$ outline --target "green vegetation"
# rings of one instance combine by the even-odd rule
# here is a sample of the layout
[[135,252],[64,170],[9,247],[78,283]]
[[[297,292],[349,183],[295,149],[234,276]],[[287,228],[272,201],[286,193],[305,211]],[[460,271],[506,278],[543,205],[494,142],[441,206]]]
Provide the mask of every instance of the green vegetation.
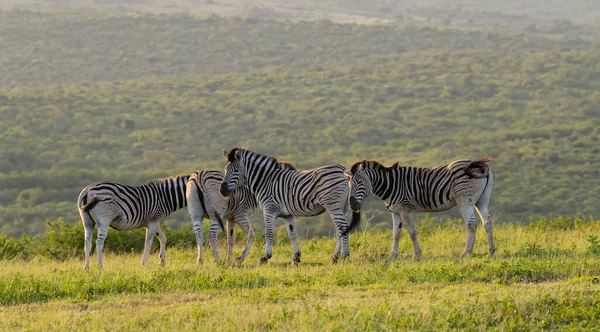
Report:
[[[600,270],[600,62],[598,6],[586,0],[537,2],[480,0],[402,2],[386,0],[263,1],[259,0],[129,0],[7,1],[0,3],[0,318],[3,329],[46,330],[235,330],[503,330],[596,329],[600,320],[599,282]],[[495,218],[496,257],[487,256],[485,235],[480,230],[473,256],[459,260],[466,240],[465,226],[456,212],[427,215],[418,222],[423,259],[413,262],[411,243],[404,234],[398,260],[386,259],[391,245],[390,216],[374,196],[363,207],[363,227],[351,236],[351,258],[334,266],[329,262],[335,246],[329,215],[299,219],[303,262],[298,267],[291,264],[291,246],[284,227],[277,228],[273,259],[263,267],[257,262],[265,247],[260,234],[243,266],[216,265],[206,250],[205,265],[196,265],[196,245],[186,210],[173,214],[164,227],[168,239],[167,266],[161,269],[154,253],[147,268],[139,266],[144,231],[110,232],[105,245],[105,272],[98,273],[93,255],[91,273],[83,272],[83,232],[75,204],[82,187],[99,179],[134,184],[205,168],[223,169],[221,150],[241,146],[290,161],[302,170],[330,163],[349,164],[365,158],[423,167],[490,154],[495,181],[490,209]],[[253,214],[254,227],[262,227],[260,211]],[[238,229],[237,253],[246,235]],[[224,234],[220,234],[220,253],[225,253]]]
[[[597,215],[600,204],[600,128],[600,55],[594,42],[565,35],[513,34],[397,26],[342,25],[324,21],[294,23],[245,19],[197,18],[179,15],[97,15],[0,12],[1,50],[0,107],[0,233],[16,236],[43,232],[45,220],[63,218],[72,224],[79,219],[74,203],[81,188],[94,181],[107,180],[133,184],[204,168],[223,168],[220,150],[243,146],[293,162],[302,170],[333,162],[347,165],[364,158],[375,158],[387,164],[397,160],[403,165],[432,166],[457,159],[491,155],[497,160],[492,166],[496,179],[490,209],[498,221],[522,221],[548,215]],[[299,220],[305,236],[331,234],[332,226],[328,216]],[[380,229],[389,227],[389,216],[374,198],[365,207],[366,216],[378,211],[373,221]],[[175,230],[190,219],[182,210],[168,221]]]
[[[495,233],[499,249],[495,257],[484,255],[486,244],[484,232],[480,231],[473,256],[463,260],[458,258],[463,248],[466,232],[461,222],[456,220],[443,221],[427,218],[420,222],[423,259],[413,262],[411,244],[407,236],[401,241],[401,257],[390,262],[386,259],[391,243],[391,233],[371,230],[351,235],[351,258],[336,265],[329,263],[336,241],[327,238],[302,240],[303,261],[298,267],[291,265],[291,245],[282,231],[278,236],[272,261],[266,265],[258,264],[264,245],[259,239],[244,266],[216,265],[210,258],[202,265],[195,265],[194,248],[183,244],[168,248],[166,268],[160,268],[156,257],[152,257],[147,268],[139,267],[139,254],[106,253],[105,272],[98,274],[94,263],[89,274],[83,271],[81,257],[56,260],[37,255],[26,260],[18,259],[0,262],[0,313],[5,329],[71,329],[74,323],[78,329],[148,329],[153,330],[198,328],[211,330],[234,329],[338,329],[345,330],[386,329],[464,330],[487,329],[594,329],[600,321],[599,283],[600,263],[598,252],[591,249],[599,245],[588,237],[600,231],[600,220],[565,218],[536,221],[529,226],[507,224],[496,226]],[[240,251],[244,241],[237,241],[236,252]],[[220,252],[225,250],[225,240],[220,240]],[[75,231],[63,228],[66,233]]]
[[[483,39],[482,50],[474,43],[469,50],[419,50],[355,60],[353,66],[317,67],[311,70],[276,68],[245,74],[222,75],[212,78],[186,77],[11,88],[0,91],[2,121],[0,125],[0,172],[2,233],[14,234],[42,232],[44,219],[63,217],[70,221],[79,219],[74,203],[78,193],[88,183],[103,179],[131,183],[143,183],[158,177],[191,172],[200,167],[222,168],[220,149],[240,145],[291,161],[302,169],[329,163],[349,164],[363,158],[376,158],[387,163],[397,160],[406,165],[431,166],[456,159],[490,154],[498,161],[492,165],[496,177],[491,210],[505,220],[526,220],[531,216],[579,214],[597,214],[600,204],[599,147],[600,114],[597,106],[600,101],[600,55],[594,50],[555,50],[546,43],[539,52],[524,52],[535,50],[535,44],[524,42],[512,55],[496,55],[503,47],[511,48],[520,41],[499,41],[500,49],[490,51],[486,34],[455,32],[452,38]],[[443,40],[448,31],[407,29],[397,34],[412,35],[414,40]],[[329,233],[330,221],[323,217],[309,225],[320,235]],[[183,212],[174,218],[180,222],[188,219]],[[388,215],[379,214],[377,221],[388,221]],[[381,209],[382,203],[371,204],[371,209]]]

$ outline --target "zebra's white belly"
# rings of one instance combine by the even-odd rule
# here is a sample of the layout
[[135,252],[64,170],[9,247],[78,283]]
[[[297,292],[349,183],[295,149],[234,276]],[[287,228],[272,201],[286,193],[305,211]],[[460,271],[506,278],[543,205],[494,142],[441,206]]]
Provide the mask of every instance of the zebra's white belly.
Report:
[[388,205],[387,209],[391,212],[398,213],[415,212],[440,212],[445,211],[452,208],[452,207],[456,206],[456,202],[452,199],[451,201],[445,202],[433,208],[429,207],[420,206],[417,204],[405,202],[406,203],[399,202],[393,203],[395,204]]
[[442,205],[435,208],[422,208],[418,211],[415,212],[440,212],[445,211],[457,205],[455,201],[448,201],[450,202],[445,202],[445,204],[442,204]]
[[128,222],[127,220],[123,218],[118,217],[112,221],[110,225],[110,227],[115,229],[118,230],[130,230],[138,228],[132,222]]

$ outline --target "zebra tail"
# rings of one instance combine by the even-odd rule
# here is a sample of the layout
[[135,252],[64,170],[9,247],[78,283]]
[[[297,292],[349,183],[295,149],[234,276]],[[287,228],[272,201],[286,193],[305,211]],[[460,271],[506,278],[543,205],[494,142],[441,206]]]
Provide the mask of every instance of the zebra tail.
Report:
[[102,200],[100,200],[96,197],[92,197],[91,200],[84,205],[79,207],[80,210],[85,213],[89,213],[89,209],[90,210]]
[[484,178],[488,176],[489,172],[489,168],[488,164],[494,160],[490,157],[480,157],[470,162],[465,169],[465,173],[472,178]]
[[219,224],[219,225],[223,232],[226,232],[223,221],[219,215],[218,213],[215,213],[216,218]]
[[342,232],[342,236],[344,236],[348,234],[358,227],[360,223],[361,219],[361,215],[360,211],[352,211],[352,220],[349,226]]
[[[206,213],[207,211],[204,199],[208,200],[208,203],[214,206],[211,201],[209,195],[205,196],[203,191],[201,189],[197,182],[194,182],[202,208],[205,212]],[[226,232],[225,227],[223,221],[219,215],[218,211],[216,214],[215,212],[215,216],[219,225],[223,232]]]

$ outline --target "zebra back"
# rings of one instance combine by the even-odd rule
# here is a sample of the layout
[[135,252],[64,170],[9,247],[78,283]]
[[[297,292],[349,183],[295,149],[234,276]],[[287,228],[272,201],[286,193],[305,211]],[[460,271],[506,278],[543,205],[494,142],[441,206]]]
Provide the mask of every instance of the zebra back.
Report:
[[87,212],[93,208],[99,203],[104,201],[109,202],[113,202],[121,211],[124,217],[123,226],[129,229],[146,226],[148,219],[158,219],[165,218],[173,212],[187,205],[185,193],[186,185],[189,175],[176,175],[178,176],[158,179],[150,183],[142,185],[127,185],[119,183],[106,181],[93,183],[87,186],[81,193],[78,199],[78,208],[84,212]]
[[364,160],[356,163],[350,168],[354,177],[360,170],[370,180],[372,187],[372,192],[384,200],[390,199],[390,204],[400,204],[407,209],[414,209],[426,211],[435,211],[447,208],[450,201],[454,186],[458,185],[462,186],[466,185],[471,178],[484,178],[490,174],[488,163],[492,161],[488,156],[473,160],[460,160],[430,168],[408,167],[400,166],[396,163],[388,167],[375,160]]

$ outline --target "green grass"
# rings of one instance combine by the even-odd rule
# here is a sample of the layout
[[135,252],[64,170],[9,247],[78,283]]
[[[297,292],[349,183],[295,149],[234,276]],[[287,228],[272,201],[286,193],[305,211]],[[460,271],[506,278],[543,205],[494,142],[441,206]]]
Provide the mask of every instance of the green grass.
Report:
[[[391,232],[369,231],[351,235],[351,258],[336,265],[329,262],[336,241],[324,238],[300,241],[304,261],[298,266],[291,265],[291,245],[279,236],[273,259],[266,265],[257,264],[264,245],[259,239],[243,266],[217,265],[207,256],[203,265],[196,265],[194,248],[179,246],[167,250],[167,267],[161,268],[154,253],[147,268],[139,266],[140,254],[105,254],[105,272],[98,273],[94,255],[90,272],[83,272],[81,258],[56,261],[37,256],[30,260],[0,260],[0,318],[7,329],[111,330],[162,329],[237,330],[388,330],[409,329],[426,330],[587,329],[596,327],[600,318],[600,261],[597,238],[600,223],[593,221],[584,225],[565,229],[546,227],[520,226],[508,224],[496,227],[495,238],[499,250],[494,258],[487,255],[484,231],[479,229],[474,256],[459,260],[466,236],[463,226],[434,227],[420,235],[424,257],[418,261],[412,260],[412,246],[407,236],[402,240],[400,258],[390,261],[386,259],[391,243]],[[225,242],[220,242],[220,252],[225,253]],[[243,243],[239,240],[235,250],[240,251]]]

